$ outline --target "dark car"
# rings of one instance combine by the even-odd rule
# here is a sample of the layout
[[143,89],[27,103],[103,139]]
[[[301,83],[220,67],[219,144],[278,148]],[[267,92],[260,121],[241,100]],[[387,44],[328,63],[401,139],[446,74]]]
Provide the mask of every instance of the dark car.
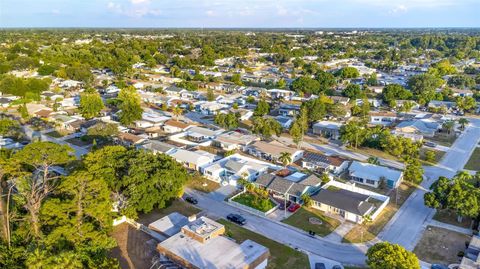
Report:
[[198,202],[198,200],[191,196],[189,196],[185,198],[186,201],[192,204],[197,204]]
[[315,263],[315,269],[326,269],[326,267],[324,263]]
[[424,146],[432,147],[436,147],[437,145],[437,144],[433,142],[428,141],[424,143],[426,145]]
[[289,202],[288,200],[285,208],[285,205],[284,203],[280,203],[279,209],[281,210],[285,210],[286,207],[287,209],[291,204],[290,200]]
[[231,221],[232,222],[236,223],[240,225],[245,225],[246,223],[246,219],[240,215],[238,214],[232,214],[234,213],[227,215],[227,219]]

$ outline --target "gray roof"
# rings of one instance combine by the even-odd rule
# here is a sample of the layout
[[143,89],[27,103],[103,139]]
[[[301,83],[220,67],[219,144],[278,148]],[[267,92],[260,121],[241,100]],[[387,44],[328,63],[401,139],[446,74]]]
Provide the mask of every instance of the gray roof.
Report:
[[387,180],[391,180],[395,182],[399,181],[404,174],[400,171],[377,165],[355,161],[353,161],[349,168],[350,174],[352,176],[360,178],[373,180],[378,182],[383,176]]
[[400,123],[395,127],[398,128],[403,128],[408,127],[415,128],[419,132],[425,134],[430,134],[434,133],[441,127],[440,123],[435,122],[431,122],[423,120],[410,120],[408,121],[404,121]]
[[374,206],[374,205],[368,201],[369,196],[362,194],[342,189],[334,190],[325,189],[321,189],[319,192],[311,196],[314,201],[340,209],[361,216],[363,216],[369,212]]
[[157,152],[165,153],[170,150],[176,147],[172,145],[162,142],[155,140],[150,140],[145,142],[139,147]]
[[257,184],[261,186],[266,187],[270,184],[275,177],[275,175],[269,174],[261,174],[257,179],[255,182]]

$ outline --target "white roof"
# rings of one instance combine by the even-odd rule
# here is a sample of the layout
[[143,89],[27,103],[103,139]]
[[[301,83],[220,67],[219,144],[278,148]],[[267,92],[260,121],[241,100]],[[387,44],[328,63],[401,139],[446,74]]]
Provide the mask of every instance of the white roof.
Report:
[[353,161],[349,168],[350,174],[352,176],[360,178],[373,180],[378,181],[383,177],[389,180],[396,182],[401,179],[403,173],[400,171],[377,165],[355,161]]

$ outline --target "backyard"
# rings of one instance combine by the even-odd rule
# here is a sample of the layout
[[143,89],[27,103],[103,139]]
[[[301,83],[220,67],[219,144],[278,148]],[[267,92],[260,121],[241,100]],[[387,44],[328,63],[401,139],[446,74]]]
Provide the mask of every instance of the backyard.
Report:
[[275,203],[272,201],[267,197],[261,197],[257,195],[250,193],[246,192],[239,195],[232,199],[233,201],[241,204],[255,209],[264,212],[266,212],[275,207]]
[[199,213],[201,210],[186,202],[180,199],[177,199],[170,202],[165,208],[159,209],[155,209],[151,212],[146,214],[140,214],[138,222],[148,226],[151,223],[173,212],[177,212],[186,216],[188,216]]
[[455,142],[456,138],[457,138],[455,133],[453,132],[452,131],[449,135],[445,132],[438,132],[432,137],[427,138],[425,139],[438,144],[449,147]]
[[375,238],[380,232],[388,222],[395,214],[401,206],[404,203],[417,187],[410,183],[406,182],[402,182],[397,191],[392,191],[390,194],[390,202],[383,210],[375,220],[368,224],[364,225],[357,224],[355,227],[346,234],[342,241],[348,243],[356,243],[369,241]]
[[480,171],[480,147],[476,147],[471,156],[469,160],[465,166],[464,169],[469,170]]
[[[336,219],[326,216],[320,211],[315,209],[309,208],[301,207],[298,211],[286,219],[281,222],[283,222],[290,225],[301,229],[305,231],[314,231],[318,235],[323,237],[331,233],[340,225],[340,221]],[[318,220],[318,223],[314,222]]]
[[431,263],[449,264],[458,263],[459,259],[457,255],[460,251],[465,251],[465,242],[470,242],[470,236],[444,229],[430,226],[427,227],[421,239],[414,249],[414,253],[422,260]]
[[226,227],[226,233],[225,235],[230,237],[237,241],[238,244],[248,239],[252,240],[268,248],[271,255],[269,259],[267,268],[272,269],[279,269],[302,268],[309,268],[309,261],[307,255],[263,236],[243,228],[228,221],[221,219],[217,221]]

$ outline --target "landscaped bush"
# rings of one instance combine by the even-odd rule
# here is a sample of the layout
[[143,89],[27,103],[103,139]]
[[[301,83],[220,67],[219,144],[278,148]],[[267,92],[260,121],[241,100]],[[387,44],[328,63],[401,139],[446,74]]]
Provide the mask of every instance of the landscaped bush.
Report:
[[244,205],[255,209],[264,212],[266,212],[274,207],[276,205],[267,197],[269,196],[266,197],[258,195],[248,192],[246,192],[235,197],[233,200],[234,201]]

